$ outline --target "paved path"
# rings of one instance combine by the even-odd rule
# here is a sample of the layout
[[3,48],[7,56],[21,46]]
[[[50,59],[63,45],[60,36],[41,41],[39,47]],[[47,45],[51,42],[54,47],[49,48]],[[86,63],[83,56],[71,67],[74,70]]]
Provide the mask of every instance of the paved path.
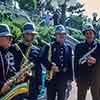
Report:
[[[77,88],[75,83],[74,82],[72,83],[73,87],[71,93],[71,94],[68,100],[77,100]],[[89,90],[86,97],[86,100],[92,100],[91,95]]]

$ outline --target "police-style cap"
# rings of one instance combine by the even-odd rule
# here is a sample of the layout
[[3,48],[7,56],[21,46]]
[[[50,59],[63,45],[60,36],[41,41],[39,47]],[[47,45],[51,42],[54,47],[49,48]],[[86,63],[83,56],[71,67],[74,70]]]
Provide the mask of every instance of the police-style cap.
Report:
[[64,26],[60,24],[61,25],[57,25],[55,28],[55,32],[56,34],[61,33],[66,33],[65,27]]
[[34,23],[26,23],[25,25],[24,23],[23,30],[23,34],[30,33],[37,34],[36,29]]
[[85,24],[82,31],[84,35],[87,31],[93,31],[95,35],[96,33],[96,32],[93,26],[94,25],[87,23],[89,24]]
[[9,28],[7,24],[0,24],[0,37],[10,37],[8,36],[12,37],[13,35],[11,33]]

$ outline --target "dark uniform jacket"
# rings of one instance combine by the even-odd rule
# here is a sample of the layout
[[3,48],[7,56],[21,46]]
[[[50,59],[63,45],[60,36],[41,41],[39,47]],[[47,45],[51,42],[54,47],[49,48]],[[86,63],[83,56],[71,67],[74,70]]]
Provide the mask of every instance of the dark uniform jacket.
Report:
[[[39,62],[39,58],[40,50],[38,47],[32,45],[32,46],[29,52],[28,59],[29,61],[34,63],[35,65],[35,66],[32,70],[33,75],[30,77],[30,83],[31,85],[30,88],[31,91],[31,88],[34,93],[33,89],[32,89],[35,84],[36,87],[42,84],[42,80],[41,77],[42,71],[41,66]],[[10,50],[12,51],[15,57],[15,62],[17,69],[16,67],[17,71],[21,69],[20,68],[23,62],[24,60],[25,62],[25,58],[23,61],[23,58],[22,54],[18,48],[16,48],[15,44]],[[24,53],[25,56],[28,51],[29,47],[30,46],[25,45],[23,42],[19,42],[21,43],[18,43],[18,45],[23,53]]]
[[[75,51],[74,66],[75,72],[75,76],[76,80],[88,81],[91,80],[89,81],[93,80],[93,77],[95,73],[94,74],[95,70],[94,72],[96,66],[95,65],[99,62],[100,56],[100,44],[94,41],[94,43],[93,41],[90,45],[86,42],[80,43],[77,45],[76,46]],[[95,49],[93,53],[91,53],[92,58],[93,57],[96,58],[97,62],[96,60],[96,64],[90,65],[86,64],[88,63],[86,62],[83,64],[79,64],[79,59],[83,57],[83,55],[84,55],[88,52],[93,48],[96,46],[97,45],[96,51]]]
[[12,53],[7,49],[5,49],[1,47],[0,48],[0,90],[4,84],[11,76],[15,75],[16,70],[15,67],[14,57]]
[[[53,62],[54,63],[59,67],[60,72],[55,75],[54,78],[55,79],[63,81],[62,82],[66,81],[65,82],[68,80],[73,80],[73,76],[72,65],[72,51],[71,47],[65,44],[61,46],[58,42],[55,42],[51,44],[51,54],[49,54],[49,52],[50,46],[46,45],[43,49],[42,51],[41,58],[42,58],[41,61],[43,63],[47,70],[50,70]],[[48,56],[51,56],[51,61],[49,61]]]

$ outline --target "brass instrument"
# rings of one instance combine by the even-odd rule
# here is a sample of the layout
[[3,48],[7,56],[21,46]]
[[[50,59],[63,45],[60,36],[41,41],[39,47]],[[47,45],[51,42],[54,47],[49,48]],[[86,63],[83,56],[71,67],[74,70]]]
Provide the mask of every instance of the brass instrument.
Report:
[[15,97],[19,95],[24,93],[28,93],[28,83],[22,83],[20,84],[15,87],[9,92],[4,96],[0,98],[0,100],[11,100]]
[[[11,77],[8,81],[8,83],[11,79],[12,82],[11,87],[13,87],[16,83],[17,80],[21,75],[26,74],[30,74],[31,68],[35,66],[34,65],[33,63],[28,63],[23,65],[26,67],[24,67],[18,72],[17,72],[15,76]],[[0,91],[0,95],[1,97],[7,95],[5,94],[3,95]],[[9,91],[7,91],[9,94],[10,89]]]
[[[46,75],[46,80],[48,81],[52,80],[54,75],[55,75],[55,72],[51,69],[52,70],[47,70]],[[57,65],[53,62],[52,62],[51,58],[52,54],[52,49],[51,44],[48,44],[49,48],[48,55],[48,61],[53,63],[51,64],[55,66]]]
[[50,79],[51,81],[53,77],[53,73],[54,73],[51,69],[50,71],[47,71],[47,75],[46,80],[50,81]]
[[[0,100],[3,100],[2,98],[5,98],[7,95],[9,96],[8,94],[10,94],[11,91],[13,91],[14,88],[13,87],[16,84],[17,79],[19,79],[20,76],[24,74],[31,75],[32,74],[32,70],[31,70],[34,67],[34,64],[32,62],[29,62],[28,57],[27,56],[29,55],[27,54],[27,56],[26,55],[25,56],[21,49],[20,49],[20,47],[18,46],[18,44],[15,44],[17,48],[21,52],[24,59],[24,63],[21,65],[21,68],[19,72],[15,73],[15,76],[11,77],[7,82],[9,82],[11,80],[12,83],[11,85],[11,90],[7,91],[7,93],[4,94],[0,92]],[[29,51],[30,51],[30,48],[29,48]],[[15,86],[15,89],[17,86]],[[8,100],[10,100],[9,98]],[[24,92],[25,92],[26,90]],[[29,53],[29,52],[28,52]],[[28,87],[27,88],[28,88]],[[13,95],[14,96],[14,95]],[[5,99],[4,100],[5,100]]]
[[[47,70],[47,74],[46,79],[48,81],[52,80],[54,76],[56,73],[51,69],[52,70]],[[56,66],[56,64],[54,63],[51,64],[54,66]]]
[[79,64],[83,64],[91,57],[91,53],[92,53],[96,50],[97,46],[97,45],[87,53],[81,58],[79,60]]

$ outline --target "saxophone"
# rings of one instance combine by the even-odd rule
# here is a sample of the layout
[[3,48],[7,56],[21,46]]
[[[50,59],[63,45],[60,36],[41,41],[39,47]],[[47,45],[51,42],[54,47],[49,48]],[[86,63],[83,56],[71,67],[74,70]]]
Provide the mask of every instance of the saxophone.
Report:
[[[50,69],[52,70],[47,70],[47,75],[46,80],[48,81],[52,80],[54,76],[56,73],[55,74],[54,70]],[[51,64],[54,66],[56,66],[56,64],[54,63]]]
[[[46,80],[49,81],[53,78],[53,70],[47,70],[46,73]],[[51,62],[51,55],[52,53],[51,46],[52,45],[48,44],[49,48],[48,53],[48,61]]]
[[47,71],[47,75],[46,80],[48,81],[52,80],[53,76],[53,71],[51,70],[49,71]]
[[[18,87],[18,85],[13,88],[14,84],[15,86],[17,82],[17,78],[18,80],[20,76],[21,78],[21,74],[22,76],[23,74],[31,76],[32,74],[32,70],[30,70],[34,67],[34,63],[28,61],[30,60],[28,58],[31,47],[28,49],[27,55],[25,55],[21,49],[18,44],[15,44],[15,45],[18,51],[19,50],[20,51],[24,59],[24,62],[21,66],[21,68],[19,72],[15,73],[15,76],[11,77],[7,82],[11,81],[11,86],[10,84],[11,89],[8,91],[6,92],[8,93],[2,94],[4,93],[0,92],[0,100],[11,100],[13,97],[17,95],[28,91],[28,84],[27,86],[28,81],[25,85],[24,91],[23,92],[23,88],[20,88],[23,87],[24,82],[20,87],[20,85],[20,83]],[[15,91],[16,94],[15,94],[11,91]],[[18,90],[21,90],[21,92],[18,92]],[[9,99],[10,97],[11,99]]]
[[[7,91],[8,92],[4,94],[0,92],[0,97],[5,97],[9,92],[13,89],[13,86],[16,85],[16,82],[19,77],[24,74],[26,74],[30,75],[30,73],[31,69],[35,66],[34,65],[33,63],[26,63],[21,66],[23,66],[21,70],[14,75],[16,76],[14,76],[9,79],[8,80],[7,82],[11,81],[12,84],[10,85],[11,89],[11,90]],[[1,100],[3,99],[0,98],[0,99]]]

